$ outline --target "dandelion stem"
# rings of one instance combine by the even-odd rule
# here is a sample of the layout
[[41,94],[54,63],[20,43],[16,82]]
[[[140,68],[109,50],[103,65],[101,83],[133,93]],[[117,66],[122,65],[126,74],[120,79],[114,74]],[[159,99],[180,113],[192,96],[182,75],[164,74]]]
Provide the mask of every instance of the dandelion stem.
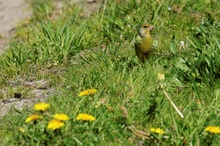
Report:
[[164,89],[163,91],[165,96],[169,101],[174,108],[181,117],[181,118],[185,118],[184,117],[183,115],[173,102],[166,91]]

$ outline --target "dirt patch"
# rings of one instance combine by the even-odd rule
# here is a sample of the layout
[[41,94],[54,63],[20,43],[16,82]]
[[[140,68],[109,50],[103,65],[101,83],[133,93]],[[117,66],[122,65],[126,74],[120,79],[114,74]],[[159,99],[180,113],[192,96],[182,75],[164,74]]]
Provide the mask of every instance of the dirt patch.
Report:
[[27,4],[26,0],[0,0],[0,37],[0,53],[1,55],[7,46],[8,39],[12,36],[13,36],[16,25],[21,21],[30,17],[31,15],[31,9],[30,9],[28,4]]
[[[24,106],[25,107],[29,107],[38,102],[45,102],[48,96],[55,94],[55,90],[50,86],[50,82],[45,80],[29,81],[25,81],[22,80],[18,81],[12,81],[7,84],[13,88],[22,87],[26,90],[30,90],[30,95],[27,97],[22,97],[24,96],[23,93],[17,92],[14,93],[13,97],[8,98],[0,100],[0,117],[4,116],[6,114],[11,110],[13,109],[18,110],[22,110]],[[0,90],[2,93],[6,92],[8,91]]]
[[11,31],[15,28],[18,22],[22,21],[22,20],[27,18],[30,17],[31,13],[30,8],[28,8],[28,5],[25,0],[0,0],[0,20],[1,18],[0,25],[0,34],[7,37],[9,36]]

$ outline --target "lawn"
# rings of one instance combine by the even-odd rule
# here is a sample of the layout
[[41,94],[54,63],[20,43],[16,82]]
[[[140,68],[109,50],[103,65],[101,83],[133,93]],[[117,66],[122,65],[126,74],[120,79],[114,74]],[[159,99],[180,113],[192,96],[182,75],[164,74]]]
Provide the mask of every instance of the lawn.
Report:
[[[80,15],[83,10],[74,5],[66,4],[61,13],[53,17],[54,6],[52,1],[31,1],[34,15],[27,23],[18,29],[14,41],[10,41],[10,49],[0,57],[0,71],[1,89],[8,92],[4,94],[0,94],[0,98],[6,98],[18,91],[23,94],[23,99],[27,96],[31,97],[31,89],[24,87],[13,87],[7,82],[22,79],[27,80],[34,79],[38,80],[43,79],[49,81],[51,86],[55,91],[48,99],[45,104],[36,105],[32,108],[25,108],[20,111],[12,111],[0,119],[0,139],[4,145],[126,145],[219,145],[220,133],[220,103],[219,99],[220,91],[220,20],[220,2],[216,0],[193,1],[185,0],[172,2],[160,0],[127,0],[123,1],[117,0],[104,0],[99,10],[88,17]],[[154,54],[142,64],[138,59],[134,49],[135,38],[138,34],[138,30],[143,23],[148,23],[154,25],[152,33]]]

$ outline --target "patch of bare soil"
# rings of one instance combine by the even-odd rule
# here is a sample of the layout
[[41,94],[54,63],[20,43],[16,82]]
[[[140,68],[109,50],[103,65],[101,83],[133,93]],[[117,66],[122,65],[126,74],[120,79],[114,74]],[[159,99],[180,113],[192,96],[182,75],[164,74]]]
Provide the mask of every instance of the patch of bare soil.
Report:
[[28,6],[28,5],[25,0],[0,0],[0,53],[1,55],[7,46],[8,39],[12,36],[16,26],[18,22],[30,17],[31,13],[31,11]]

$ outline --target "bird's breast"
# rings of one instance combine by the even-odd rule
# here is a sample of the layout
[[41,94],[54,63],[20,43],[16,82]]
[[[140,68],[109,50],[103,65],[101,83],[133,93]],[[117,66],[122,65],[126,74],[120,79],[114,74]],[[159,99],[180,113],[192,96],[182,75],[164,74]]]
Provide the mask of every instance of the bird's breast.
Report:
[[149,35],[147,36],[142,39],[142,43],[140,45],[139,43],[139,48],[141,52],[146,53],[150,51],[151,50],[151,46],[153,41],[152,37]]

